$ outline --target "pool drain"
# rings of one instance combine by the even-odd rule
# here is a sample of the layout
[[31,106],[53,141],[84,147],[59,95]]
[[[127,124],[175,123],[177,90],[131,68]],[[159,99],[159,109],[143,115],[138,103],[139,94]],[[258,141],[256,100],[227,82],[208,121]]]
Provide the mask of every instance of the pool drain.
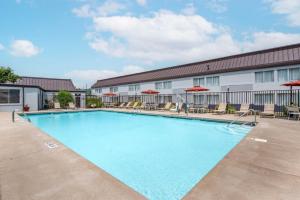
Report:
[[256,142],[267,143],[267,140],[266,139],[256,138],[250,138],[248,139],[252,140]]

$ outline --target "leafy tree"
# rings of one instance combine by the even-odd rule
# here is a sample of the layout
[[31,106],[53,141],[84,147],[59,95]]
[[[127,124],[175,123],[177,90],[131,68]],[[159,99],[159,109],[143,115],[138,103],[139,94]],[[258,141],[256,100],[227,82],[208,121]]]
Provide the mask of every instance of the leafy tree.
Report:
[[0,83],[12,82],[13,83],[17,81],[20,77],[18,75],[14,74],[13,70],[9,67],[6,67],[0,66]]
[[59,91],[59,92],[56,97],[56,98],[60,104],[61,107],[66,108],[68,105],[68,103],[73,102],[74,102],[74,99],[71,93],[67,91]]

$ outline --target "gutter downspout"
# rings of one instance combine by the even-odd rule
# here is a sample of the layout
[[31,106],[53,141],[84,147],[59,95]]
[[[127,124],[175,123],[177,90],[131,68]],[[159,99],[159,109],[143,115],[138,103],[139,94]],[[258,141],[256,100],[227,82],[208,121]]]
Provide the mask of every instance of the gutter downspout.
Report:
[[25,100],[24,86],[23,88],[22,86],[22,110],[24,113],[24,108],[25,104],[24,106]]

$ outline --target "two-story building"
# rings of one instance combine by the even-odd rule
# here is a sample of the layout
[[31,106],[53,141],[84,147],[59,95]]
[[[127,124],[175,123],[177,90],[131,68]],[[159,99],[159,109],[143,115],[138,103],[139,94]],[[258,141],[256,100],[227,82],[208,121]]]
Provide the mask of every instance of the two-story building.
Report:
[[[186,88],[194,86],[202,86],[208,88],[210,92],[239,91],[251,91],[282,90],[289,89],[280,85],[285,82],[300,79],[300,44],[280,47],[252,52],[209,60],[181,65],[122,76],[102,80],[98,80],[92,87],[92,94],[100,96],[108,92],[113,92],[119,95],[140,95],[141,91],[150,89],[157,90],[163,95],[182,94]],[[172,100],[170,96],[167,100]],[[174,102],[174,97],[172,101]]]

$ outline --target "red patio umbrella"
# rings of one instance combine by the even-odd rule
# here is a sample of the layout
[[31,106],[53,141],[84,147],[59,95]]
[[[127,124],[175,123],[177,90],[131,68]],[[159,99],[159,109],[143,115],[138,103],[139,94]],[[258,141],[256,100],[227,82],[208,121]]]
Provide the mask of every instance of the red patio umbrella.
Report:
[[186,95],[186,102],[185,111],[187,114],[187,93],[190,92],[198,92],[207,91],[210,89],[199,86],[193,86],[195,87],[185,89]]
[[195,92],[208,91],[209,89],[199,86],[193,86],[195,87],[185,89],[186,92]]
[[297,81],[293,81],[282,84],[282,86],[289,86],[290,88],[290,104],[293,104],[292,99],[292,88],[295,86],[300,86],[300,80],[295,80]]
[[159,94],[160,92],[153,90],[149,90],[151,89],[143,91],[140,93],[147,94]]
[[[149,89],[141,92],[143,94],[153,95],[157,95],[161,92]],[[155,102],[155,99],[154,100]]]
[[114,93],[110,92],[109,93],[105,93],[102,95],[112,97],[114,96],[118,96]]

